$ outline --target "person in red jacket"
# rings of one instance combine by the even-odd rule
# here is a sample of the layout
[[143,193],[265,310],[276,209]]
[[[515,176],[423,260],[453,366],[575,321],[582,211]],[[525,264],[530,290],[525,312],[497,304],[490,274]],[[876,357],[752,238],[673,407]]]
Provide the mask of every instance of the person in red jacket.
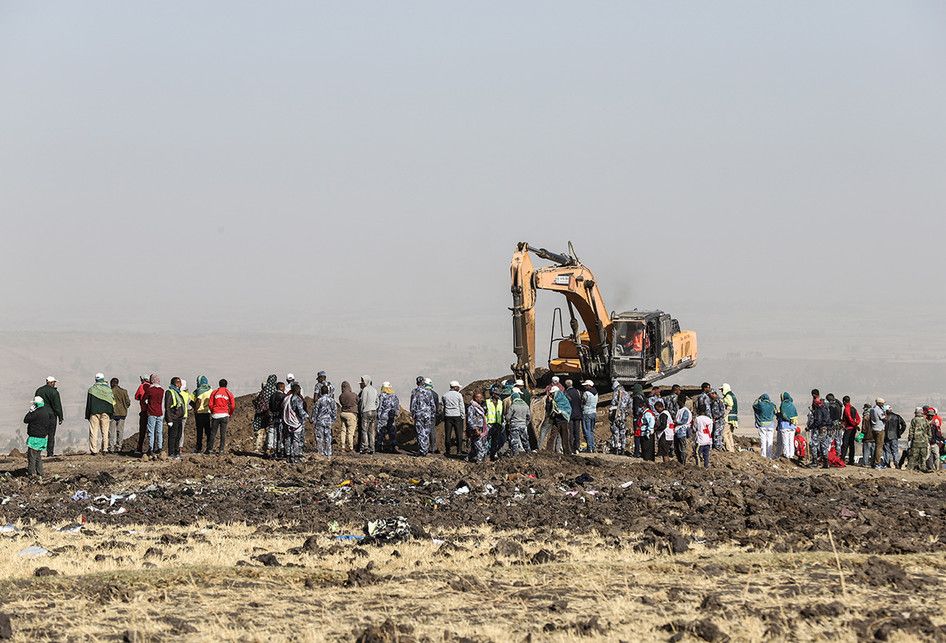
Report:
[[842,400],[843,401],[842,420],[844,431],[840,454],[841,459],[846,461],[848,465],[853,465],[855,455],[856,435],[860,431],[861,417],[856,408],[851,404],[850,397],[845,395]]
[[215,443],[218,432],[220,436],[219,447],[216,454],[224,454],[226,445],[226,433],[229,420],[233,413],[235,406],[235,399],[233,395],[227,388],[228,383],[226,379],[220,379],[219,387],[211,392],[208,404],[211,415],[211,425],[208,443],[208,450]]
[[163,451],[164,435],[164,397],[165,393],[158,375],[152,374],[149,379],[149,385],[145,391],[142,399],[147,415],[148,452],[144,454],[144,458],[155,458]]

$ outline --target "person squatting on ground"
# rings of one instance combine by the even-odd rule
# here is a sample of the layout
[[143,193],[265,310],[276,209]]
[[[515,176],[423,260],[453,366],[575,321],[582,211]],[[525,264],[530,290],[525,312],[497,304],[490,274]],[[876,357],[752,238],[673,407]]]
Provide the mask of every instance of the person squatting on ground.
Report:
[[459,456],[463,451],[464,420],[466,412],[466,406],[463,396],[460,392],[460,384],[456,381],[451,381],[449,391],[442,396],[444,419],[444,446],[446,455],[450,454],[452,446],[455,446],[455,453]]
[[124,427],[129,408],[131,404],[130,398],[127,390],[119,386],[119,381],[117,377],[110,380],[110,387],[114,398],[113,411],[110,421],[108,435],[108,444],[107,449],[109,453],[119,453],[122,448],[122,444],[124,440]]
[[775,457],[774,442],[776,408],[774,404],[767,393],[763,393],[753,404],[755,426],[758,432],[760,439],[760,452],[763,458],[771,459]]
[[905,468],[909,470],[928,471],[927,464],[929,456],[929,446],[931,434],[931,426],[929,421],[926,417],[922,407],[916,407],[915,415],[911,422],[908,435],[909,443]]
[[339,418],[341,425],[339,445],[342,452],[350,453],[355,451],[356,436],[358,431],[358,397],[352,390],[350,383],[344,380],[341,385],[341,392],[338,399],[339,407]]
[[60,394],[58,390],[58,380],[53,376],[47,376],[45,384],[37,389],[34,394],[34,397],[41,397],[44,401],[45,406],[51,410],[57,419],[57,423],[48,434],[47,445],[46,451],[49,458],[55,456],[55,438],[57,426],[62,425],[64,417],[63,412]]
[[627,449],[627,423],[631,408],[631,398],[624,387],[615,379],[612,383],[612,400],[609,412],[611,435],[611,448],[614,453],[624,455]]
[[114,395],[110,386],[106,383],[104,374],[96,373],[94,385],[88,389],[85,411],[85,418],[89,424],[89,453],[95,455],[100,453],[104,454],[108,449],[108,435],[109,427],[114,410]]
[[389,382],[383,382],[378,399],[377,422],[377,434],[376,443],[380,451],[386,453],[393,453],[397,452],[396,441],[396,424],[398,411],[400,407],[398,398]]
[[726,424],[723,431],[723,438],[724,450],[730,452],[735,452],[735,446],[734,437],[738,427],[738,401],[729,384],[725,382],[720,388],[722,395],[722,399],[726,413]]
[[709,468],[710,464],[710,457],[713,440],[712,434],[713,422],[711,418],[706,415],[697,415],[693,422],[697,449],[698,461],[702,461],[704,468]]
[[57,418],[53,410],[42,397],[36,395],[30,408],[23,421],[27,426],[27,437],[26,444],[27,448],[28,474],[29,478],[39,478],[43,476],[42,451],[47,449],[47,442],[50,432],[55,430]]
[[215,452],[221,455],[226,453],[226,437],[229,420],[235,410],[235,398],[227,387],[228,383],[226,379],[221,379],[218,384],[218,388],[211,392],[209,403],[209,407],[211,414],[211,432],[208,444],[208,453],[212,449],[219,434],[219,445]]
[[319,392],[320,394],[313,406],[312,416],[317,452],[326,457],[332,457],[332,427],[337,418],[337,406],[329,387],[327,384],[323,384]]
[[509,443],[512,456],[528,452],[528,428],[532,418],[531,408],[523,399],[519,389],[514,387],[511,397],[511,402],[505,412],[505,419],[509,434]]
[[306,412],[304,400],[301,393],[301,387],[297,382],[291,386],[290,394],[285,396],[283,404],[282,417],[282,425],[284,434],[283,441],[285,446],[287,462],[292,463],[297,463],[301,461],[303,449],[304,433],[304,425],[309,416]]
[[378,391],[372,384],[371,376],[363,375],[360,380],[360,391],[358,396],[359,424],[360,431],[359,438],[359,449],[362,454],[373,454],[376,450],[376,438],[378,430]]
[[787,391],[782,393],[777,418],[778,434],[779,436],[778,455],[792,460],[795,456],[795,439],[796,433],[798,412],[791,395]]
[[266,455],[271,447],[267,443],[267,438],[269,434],[269,425],[271,416],[269,403],[273,395],[277,391],[278,377],[272,373],[261,386],[261,389],[254,401],[254,414],[252,422],[252,428],[254,432],[255,451],[262,455]]
[[418,448],[417,455],[425,457],[431,449],[430,441],[432,430],[436,420],[437,410],[437,402],[434,391],[427,386],[424,376],[417,376],[416,381],[416,387],[412,392],[410,400],[410,412],[415,425],[417,444]]
[[488,446],[489,427],[486,417],[486,411],[483,406],[484,398],[483,394],[477,391],[466,408],[466,432],[470,444],[468,458],[470,462],[480,463],[486,458]]

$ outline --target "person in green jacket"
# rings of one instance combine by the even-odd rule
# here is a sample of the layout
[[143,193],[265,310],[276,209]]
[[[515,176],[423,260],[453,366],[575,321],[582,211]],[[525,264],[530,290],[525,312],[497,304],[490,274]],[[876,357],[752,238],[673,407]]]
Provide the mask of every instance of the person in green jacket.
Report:
[[[58,383],[55,377],[51,376],[46,378],[46,384],[35,391],[34,396],[41,397],[44,401],[45,406],[51,409],[58,421],[56,426],[61,425],[64,417],[60,395],[58,388]],[[47,441],[47,457],[53,457],[55,449],[55,436],[56,428],[55,426],[48,432]]]
[[774,458],[774,439],[776,408],[774,404],[767,393],[763,393],[753,404],[755,424],[760,436],[760,452],[763,458]]
[[107,384],[103,372],[95,375],[95,383],[88,391],[85,412],[85,417],[89,424],[89,450],[92,455],[100,453],[105,454],[108,450],[108,434],[111,418],[114,413],[115,398],[111,387]]

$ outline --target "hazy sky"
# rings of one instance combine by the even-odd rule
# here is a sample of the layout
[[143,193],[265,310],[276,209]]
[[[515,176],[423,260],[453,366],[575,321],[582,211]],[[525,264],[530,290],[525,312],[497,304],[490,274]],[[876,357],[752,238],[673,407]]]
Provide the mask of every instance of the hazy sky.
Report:
[[[481,326],[463,324],[460,346],[509,335],[508,259],[519,239],[562,250],[569,239],[596,274],[611,308],[663,306],[692,328],[731,312],[742,324],[769,323],[771,310],[797,310],[788,339],[808,337],[824,309],[851,309],[850,325],[874,333],[900,322],[910,301],[941,309],[946,189],[946,6],[942,2],[542,2],[0,2],[0,269],[0,329],[202,332],[215,329],[354,332],[419,340],[473,314]],[[704,350],[725,356],[727,348],[703,340]]]

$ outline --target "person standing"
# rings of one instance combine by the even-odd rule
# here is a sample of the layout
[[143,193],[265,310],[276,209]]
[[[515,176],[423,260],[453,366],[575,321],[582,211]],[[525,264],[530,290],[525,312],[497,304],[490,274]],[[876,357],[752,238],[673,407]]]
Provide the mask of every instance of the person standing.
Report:
[[442,402],[440,397],[435,390],[431,379],[426,377],[424,381],[425,387],[429,390],[433,397],[434,409],[434,414],[432,422],[430,426],[429,447],[429,452],[437,454],[440,453],[437,436],[437,426],[440,422],[443,416]]
[[634,383],[632,390],[630,403],[631,407],[631,413],[626,420],[626,429],[632,433],[633,451],[633,457],[637,458],[641,458],[641,429],[643,421],[643,413],[648,407],[646,398],[643,392],[643,386],[639,383]]
[[667,464],[674,456],[674,448],[675,424],[671,415],[666,409],[663,399],[655,401],[656,423],[657,451],[662,459],[662,463]]
[[[611,446],[614,453],[625,456],[627,448],[627,423],[632,404],[631,398],[624,387],[615,379],[612,383],[612,400],[609,412],[611,427]],[[635,441],[639,446],[639,436]]]
[[903,418],[892,410],[888,404],[885,407],[886,416],[885,423],[885,437],[883,451],[883,466],[890,468],[900,468],[899,457],[899,440],[906,431],[907,427]]
[[779,440],[779,445],[778,454],[789,459],[794,459],[795,455],[795,451],[794,447],[795,443],[797,420],[797,409],[790,394],[787,391],[782,393],[780,403],[777,420],[778,424]]
[[592,380],[586,380],[582,385],[584,390],[581,397],[582,426],[586,445],[586,453],[595,453],[595,431],[597,414],[598,394]]
[[511,402],[505,412],[504,417],[509,433],[509,442],[512,455],[516,455],[528,452],[527,446],[528,442],[528,428],[532,418],[530,405],[524,401],[519,388],[513,388],[511,396]]
[[486,420],[489,427],[489,446],[488,450],[490,459],[494,461],[498,459],[498,455],[505,442],[504,429],[503,425],[504,417],[504,404],[500,397],[500,389],[496,384],[490,388],[490,398],[485,401]]
[[218,388],[212,391],[209,400],[209,408],[211,415],[211,426],[210,439],[208,445],[208,451],[211,449],[219,434],[219,446],[215,453],[222,455],[226,454],[226,437],[229,420],[235,410],[235,398],[227,387],[228,383],[226,379],[221,379],[218,384]]
[[328,384],[323,384],[319,392],[320,394],[313,406],[312,419],[314,430],[317,450],[322,456],[332,457],[332,428],[337,418],[337,406]]
[[874,407],[871,408],[869,413],[871,434],[866,439],[870,439],[874,442],[873,453],[873,465],[876,470],[882,468],[881,463],[883,459],[884,444],[886,433],[886,419],[885,400],[882,398],[876,398]]
[[664,394],[663,399],[666,411],[669,412],[672,418],[676,418],[677,413],[679,410],[679,399],[682,393],[682,389],[679,385],[675,384],[671,387],[669,393]]
[[827,458],[831,440],[831,426],[830,411],[816,389],[812,391],[812,404],[809,417],[808,427],[811,438],[812,461],[824,468],[829,467]]
[[661,387],[658,385],[653,385],[651,389],[650,395],[648,396],[647,403],[650,410],[654,412],[655,416],[657,415],[656,406],[656,402],[663,399]]
[[362,375],[360,383],[359,403],[360,427],[360,448],[362,454],[373,454],[376,450],[376,439],[378,423],[378,391],[373,387],[371,378],[367,375]]
[[675,418],[674,451],[679,463],[685,465],[687,460],[691,435],[693,430],[692,423],[693,416],[689,408],[685,407],[685,396],[681,393],[678,398],[677,411]]
[[89,424],[89,451],[93,456],[108,451],[108,437],[109,426],[114,410],[114,394],[106,382],[104,374],[98,372],[95,376],[95,383],[88,389],[85,411],[85,418]]
[[349,381],[343,381],[341,385],[341,393],[338,398],[339,406],[339,418],[341,423],[340,444],[341,452],[350,453],[355,450],[355,440],[358,423],[358,397],[352,390]]
[[270,420],[268,428],[266,449],[270,457],[277,459],[284,457],[286,453],[285,450],[283,422],[283,412],[286,395],[285,386],[285,382],[277,382],[276,390],[269,400],[270,416]]
[[862,409],[861,416],[861,427],[860,440],[862,447],[862,457],[861,466],[866,467],[873,467],[875,456],[875,443],[873,437],[871,414],[872,408],[870,404],[865,403]]
[[30,478],[41,478],[43,474],[42,451],[48,448],[47,442],[50,431],[55,429],[57,418],[54,411],[47,405],[43,397],[36,396],[30,409],[23,420],[27,427],[27,448],[28,474]]
[[712,388],[709,382],[703,382],[701,385],[701,391],[697,396],[694,405],[694,411],[697,416],[702,415],[712,418],[711,409],[710,410],[711,403],[710,392]]
[[711,418],[702,414],[695,417],[694,424],[698,457],[697,464],[702,461],[704,468],[709,468],[710,464],[710,455],[713,442],[712,433],[713,422]]
[[335,387],[327,378],[327,374],[324,370],[317,373],[317,380],[313,394],[313,403],[321,397],[321,388],[324,386],[328,387],[330,396],[334,399],[335,395]]
[[186,403],[181,391],[182,379],[173,376],[165,393],[164,399],[165,421],[168,427],[167,443],[168,457],[175,459],[180,459],[180,440],[183,429],[185,415]]
[[119,386],[119,378],[111,378],[110,385],[114,400],[113,411],[109,427],[108,438],[108,451],[111,453],[118,453],[121,451],[124,438],[124,427],[129,408],[131,404],[130,398],[127,390]]
[[760,453],[763,458],[767,459],[771,459],[775,457],[774,447],[774,438],[776,407],[771,401],[768,393],[763,393],[753,404],[753,409],[756,428],[759,434],[760,440]]
[[64,418],[60,394],[58,390],[58,380],[53,376],[46,377],[46,383],[35,391],[34,397],[41,397],[44,401],[44,406],[51,410],[57,419],[57,423],[48,434],[46,451],[49,458],[54,457],[55,453],[55,444],[56,428],[63,423]]
[[[929,472],[927,465],[931,435],[931,427],[922,407],[917,407],[909,431],[909,444],[907,454],[906,469]],[[888,416],[897,414],[888,411]]]
[[723,434],[726,423],[727,414],[725,406],[717,391],[711,389],[709,393],[710,401],[710,411],[714,424],[713,436],[714,442],[714,449],[720,451],[724,450],[724,446]]
[[489,432],[489,428],[486,417],[486,412],[483,406],[484,397],[481,391],[475,391],[470,403],[466,408],[467,433],[470,445],[468,458],[471,462],[480,463],[485,459],[487,452],[487,444]]
[[722,399],[726,413],[726,424],[723,429],[723,442],[724,450],[728,452],[735,452],[735,446],[734,437],[738,427],[738,401],[729,384],[725,382],[721,387]]
[[655,462],[655,435],[657,427],[657,414],[648,406],[644,411],[641,421],[640,434],[641,460]]
[[842,453],[843,449],[844,430],[843,423],[843,405],[832,392],[825,397],[825,403],[828,408],[830,417],[831,424],[829,428],[829,437],[828,450],[834,444],[837,454],[843,459]]
[[[212,390],[206,376],[200,375],[197,379],[197,387],[194,392],[193,397],[192,407],[194,411],[196,430],[196,446],[195,453],[204,453],[209,454],[211,450],[211,441],[210,437],[211,423],[211,414],[209,406],[210,397]],[[204,451],[204,446],[206,440],[206,451]]]
[[569,419],[570,427],[570,440],[572,447],[572,451],[576,453],[580,452],[582,439],[583,427],[583,404],[582,393],[574,386],[573,380],[569,379],[565,383],[566,388],[565,394],[568,399],[571,406],[571,415]]
[[416,387],[412,392],[410,400],[410,412],[415,425],[417,445],[417,456],[424,457],[429,453],[431,432],[436,416],[436,401],[433,391],[427,387],[424,376],[417,376],[416,381]]
[[278,382],[278,378],[275,374],[271,374],[261,386],[261,389],[254,401],[254,416],[252,424],[255,437],[255,451],[261,455],[266,455],[266,440],[269,433],[270,411],[270,400],[276,391],[276,386]]
[[549,442],[547,446],[550,451],[554,450],[554,443],[556,434],[561,442],[563,453],[567,455],[572,455],[571,441],[569,434],[571,411],[570,403],[564,392],[560,390],[555,390],[552,397],[551,417],[553,430]]
[[[445,454],[450,456],[451,445],[455,444],[457,456],[461,456],[463,451],[463,426],[466,413],[466,406],[463,396],[460,392],[460,385],[458,381],[451,381],[449,391],[442,395],[444,419],[444,438]],[[525,439],[528,441],[528,434]]]
[[162,451],[163,447],[164,402],[165,392],[161,384],[160,377],[156,374],[152,374],[149,379],[149,384],[144,394],[147,410],[147,432],[148,450],[144,455],[144,460],[153,458]]
[[139,418],[139,426],[137,447],[135,451],[135,456],[142,456],[144,453],[144,446],[148,431],[147,391],[150,384],[149,378],[141,374],[139,386],[135,394],[134,399],[139,402],[140,407]]
[[842,399],[843,406],[842,411],[843,437],[841,447],[840,457],[845,460],[848,465],[854,465],[856,438],[857,434],[860,430],[861,422],[861,417],[855,406],[851,404],[850,396],[845,395]]
[[924,407],[925,415],[930,424],[930,453],[928,467],[931,471],[938,471],[941,467],[940,457],[942,452],[943,439],[942,428],[942,418],[938,415],[938,411],[934,406]]
[[284,433],[283,441],[285,446],[287,462],[293,464],[301,461],[303,449],[304,431],[304,424],[308,417],[306,412],[300,384],[294,382],[289,395],[285,395],[282,422]]
[[377,421],[378,425],[377,443],[383,453],[397,453],[396,432],[397,416],[400,408],[399,400],[389,382],[383,382],[378,401]]
[[194,396],[188,389],[186,380],[182,379],[180,385],[180,392],[184,402],[184,416],[181,425],[181,430],[177,446],[177,453],[179,458],[181,449],[183,449],[184,439],[189,416],[194,400]]

